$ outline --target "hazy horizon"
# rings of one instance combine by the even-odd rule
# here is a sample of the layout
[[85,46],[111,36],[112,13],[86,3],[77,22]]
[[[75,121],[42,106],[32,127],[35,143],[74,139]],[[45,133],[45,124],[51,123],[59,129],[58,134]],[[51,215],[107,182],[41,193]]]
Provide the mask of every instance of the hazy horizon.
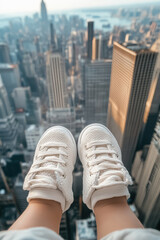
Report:
[[[51,0],[45,0],[48,12],[64,11],[68,10],[94,8],[99,7],[97,8],[106,7],[112,7],[136,4],[138,5],[145,4],[149,4],[153,5],[159,3],[159,0],[155,0],[154,2],[151,2],[151,0],[145,0],[147,1],[141,0],[130,0],[128,3],[128,0],[114,0],[114,4],[112,1],[107,1],[107,3],[106,4],[106,0],[93,0],[88,0],[86,3],[86,0],[77,1],[73,0],[69,0],[67,1],[63,0],[59,0],[56,4]],[[0,0],[1,7],[0,9],[0,13],[1,15],[14,14],[32,13],[41,11],[40,10],[40,6],[41,0],[30,0],[23,2],[25,1],[19,0],[14,0],[13,2],[9,2],[9,0],[3,1],[5,0]]]

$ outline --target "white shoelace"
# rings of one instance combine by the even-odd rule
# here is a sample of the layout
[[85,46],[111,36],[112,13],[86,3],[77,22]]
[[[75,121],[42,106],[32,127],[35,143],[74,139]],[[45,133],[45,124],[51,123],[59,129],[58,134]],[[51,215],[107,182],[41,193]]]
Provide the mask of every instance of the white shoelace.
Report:
[[104,141],[93,141],[95,142],[87,143],[86,146],[86,152],[87,164],[89,168],[90,174],[91,175],[95,174],[95,182],[93,187],[97,188],[98,189],[99,188],[116,184],[126,184],[124,185],[132,184],[132,181],[130,176],[128,172],[121,161],[117,158],[119,157],[117,153],[113,148],[112,144],[110,142]]
[[39,148],[39,152],[32,166],[28,176],[29,178],[28,185],[30,189],[37,187],[45,187],[55,189],[57,189],[57,184],[61,176],[65,178],[65,174],[63,168],[60,166],[66,166],[66,159],[68,158],[68,154],[66,153],[65,149],[67,149],[67,145],[63,143],[49,142],[50,143],[42,144]]

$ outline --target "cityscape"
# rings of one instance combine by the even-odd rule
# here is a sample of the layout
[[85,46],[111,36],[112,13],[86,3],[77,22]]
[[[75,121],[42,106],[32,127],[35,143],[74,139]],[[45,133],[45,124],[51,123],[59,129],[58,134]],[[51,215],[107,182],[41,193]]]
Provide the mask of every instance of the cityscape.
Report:
[[[32,163],[35,149],[39,139],[46,129],[52,126],[61,125],[69,129],[77,142],[80,133],[85,126],[92,123],[101,123],[108,127],[115,136],[121,148],[124,165],[132,175],[133,185],[128,187],[131,195],[128,201],[130,207],[145,227],[160,230],[160,115],[160,3],[142,4],[129,6],[79,9],[68,11],[51,13],[47,6],[47,0],[40,0],[39,7],[36,13],[20,16],[0,16],[0,231],[8,229],[28,205],[26,199],[28,192],[23,190],[23,181]],[[94,214],[82,203],[82,182],[83,170],[78,155],[73,175],[74,202],[69,210],[63,214],[60,230],[60,235],[66,240],[96,240],[96,224]]]

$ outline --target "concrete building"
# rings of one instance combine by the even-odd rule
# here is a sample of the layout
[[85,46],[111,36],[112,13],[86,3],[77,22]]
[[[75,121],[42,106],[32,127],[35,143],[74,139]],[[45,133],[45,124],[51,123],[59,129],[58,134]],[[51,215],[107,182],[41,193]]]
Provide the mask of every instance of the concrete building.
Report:
[[87,49],[87,56],[90,61],[92,58],[92,42],[94,35],[94,22],[92,21],[88,21],[88,34]]
[[31,97],[28,102],[28,110],[26,116],[28,125],[29,124],[33,124],[40,125],[41,123],[42,116],[41,105],[40,98],[36,97]]
[[5,43],[0,43],[0,63],[10,63],[11,62],[9,48],[7,44]]
[[47,112],[47,120],[48,124],[47,128],[49,127],[58,125],[63,126],[70,130],[75,137],[76,132],[76,128],[75,111],[73,109],[69,108],[61,108],[59,109],[55,109]]
[[65,65],[63,57],[58,53],[52,53],[48,52],[47,55],[46,67],[47,69],[47,83],[48,91],[49,103],[49,107],[50,109],[65,108],[67,107],[68,99],[67,94],[66,81],[66,76]]
[[139,138],[137,149],[139,150],[143,148],[143,146],[148,145],[150,144],[154,131],[155,126],[157,121],[158,116],[160,107],[160,62],[160,39],[158,39],[153,45],[151,48],[152,51],[157,51],[158,53],[157,59],[154,70],[151,85],[146,104],[144,116],[143,120],[143,124]]
[[32,59],[29,53],[27,53],[23,55],[23,64],[25,75],[28,79],[29,78],[35,77],[36,73],[35,72],[35,67],[33,63]]
[[15,88],[12,93],[13,101],[14,101],[15,109],[24,109],[22,110],[27,111],[29,106],[28,107],[28,102],[31,97],[31,94],[30,87],[18,87],[20,88]]
[[92,61],[88,63],[85,64],[84,76],[85,92],[85,116],[86,124],[94,123],[97,122],[106,125],[106,121],[107,117],[109,93],[110,84],[111,70],[112,60],[101,60],[99,61]]
[[114,42],[112,68],[110,90],[108,110],[107,126],[113,133],[117,139],[122,151],[123,162],[130,172],[139,136],[143,123],[143,119],[147,100],[152,80],[154,70],[157,58],[157,53],[150,50],[145,49],[145,47],[137,44],[129,45],[124,46]]
[[25,130],[25,134],[27,145],[27,149],[31,151],[35,151],[35,149],[40,138],[43,133],[44,132],[43,127],[38,127],[35,125],[31,125]]
[[76,240],[95,240],[97,239],[96,232],[96,223],[95,219],[93,215],[90,215],[92,216],[88,219],[80,220],[76,220]]
[[28,204],[26,199],[27,199],[28,192],[23,190],[23,187],[24,179],[22,175],[23,174],[19,174],[16,179],[13,189],[14,194],[16,203],[19,211],[20,213],[24,213],[23,212],[26,208]]
[[12,104],[12,100],[11,96],[12,92],[14,89],[15,88],[20,87],[20,77],[19,72],[18,65],[6,64],[0,64],[0,74],[2,78],[3,83],[7,91],[9,99],[11,102]]
[[132,174],[136,180],[138,184],[138,188],[137,195],[135,201],[136,206],[138,210],[140,219],[145,226],[146,227],[155,228],[159,229],[160,223],[160,214],[159,216],[160,208],[160,183],[159,185],[160,179],[160,116],[159,118],[155,129],[155,133],[150,146],[147,154],[145,153],[145,149],[142,151],[137,152],[134,162],[132,170]]
[[100,60],[102,57],[102,36],[97,36],[93,38],[92,45],[92,60]]
[[2,81],[1,76],[0,77],[0,139],[3,144],[4,145],[8,148],[11,148],[15,147],[17,140],[17,135],[18,125],[12,112],[7,93]]

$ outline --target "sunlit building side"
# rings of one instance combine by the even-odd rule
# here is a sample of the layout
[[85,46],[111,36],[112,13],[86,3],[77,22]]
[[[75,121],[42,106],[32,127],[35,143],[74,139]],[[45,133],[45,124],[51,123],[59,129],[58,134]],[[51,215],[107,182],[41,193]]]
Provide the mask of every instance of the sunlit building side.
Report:
[[107,126],[113,133],[117,139],[122,151],[123,161],[126,167],[130,170],[137,145],[138,139],[142,126],[146,103],[148,96],[152,79],[157,57],[157,53],[147,49],[143,46],[135,45],[128,45],[124,46],[114,42],[112,69],[110,91],[108,110]]

